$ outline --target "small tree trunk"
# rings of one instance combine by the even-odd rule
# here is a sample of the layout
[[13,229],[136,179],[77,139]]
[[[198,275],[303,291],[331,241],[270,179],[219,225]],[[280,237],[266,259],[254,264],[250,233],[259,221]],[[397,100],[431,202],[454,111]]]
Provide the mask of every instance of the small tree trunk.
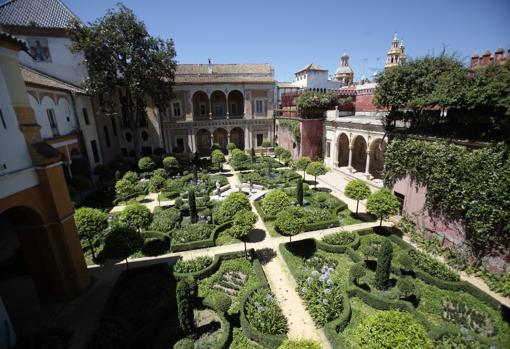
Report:
[[383,217],[381,215],[380,220],[380,226],[382,226]]
[[360,200],[357,201],[356,214],[358,213],[359,201]]
[[303,172],[303,180],[306,181],[306,173],[304,169]]
[[247,245],[246,241],[244,241],[245,253],[245,259],[248,259],[247,252]]
[[129,266],[128,257],[125,258],[126,264],[126,269],[129,269]]
[[87,238],[88,240],[91,251],[93,259],[94,261],[96,258],[94,250],[92,241],[90,237]]
[[289,242],[292,242],[291,237],[292,239],[292,235],[289,235]]

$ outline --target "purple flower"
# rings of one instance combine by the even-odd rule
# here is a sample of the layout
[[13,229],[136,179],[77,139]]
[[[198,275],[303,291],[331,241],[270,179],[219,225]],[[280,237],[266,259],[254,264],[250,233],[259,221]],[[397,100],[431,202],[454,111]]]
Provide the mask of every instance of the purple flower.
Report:
[[257,311],[260,313],[264,311],[264,307],[260,305],[257,307]]
[[272,300],[273,298],[273,297],[269,292],[266,296],[267,301],[268,300]]
[[327,279],[326,283],[329,285],[333,284],[333,283],[332,279]]
[[311,283],[313,280],[313,278],[309,277],[305,280],[309,283]]
[[315,270],[311,272],[312,277],[313,276],[317,276],[319,273],[319,272]]
[[323,282],[327,280],[328,278],[329,280],[329,274],[327,273],[323,274],[319,277],[319,280]]

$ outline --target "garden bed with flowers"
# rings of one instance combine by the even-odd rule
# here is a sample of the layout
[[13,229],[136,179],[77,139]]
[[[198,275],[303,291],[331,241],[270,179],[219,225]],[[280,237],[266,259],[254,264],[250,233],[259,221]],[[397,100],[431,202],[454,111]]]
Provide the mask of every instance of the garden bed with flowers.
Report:
[[[491,298],[479,290],[459,280],[457,275],[448,267],[416,252],[391,231],[378,229],[349,233],[341,232],[327,237],[321,241],[311,239],[279,245],[281,252],[298,284],[298,291],[317,326],[323,328],[333,347],[359,348],[375,348],[366,337],[377,337],[376,343],[393,343],[388,347],[396,347],[395,340],[408,341],[409,348],[506,348],[510,342],[510,328],[504,317],[501,306]],[[390,328],[380,328],[381,318],[385,318]],[[388,272],[385,278],[381,278],[384,263]],[[415,335],[405,332],[412,327]]]

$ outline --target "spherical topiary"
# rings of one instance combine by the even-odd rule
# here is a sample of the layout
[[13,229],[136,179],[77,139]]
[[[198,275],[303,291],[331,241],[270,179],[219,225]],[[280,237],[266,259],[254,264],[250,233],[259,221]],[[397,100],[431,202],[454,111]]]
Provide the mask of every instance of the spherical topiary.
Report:
[[76,210],[74,216],[75,221],[78,232],[80,237],[88,239],[89,244],[93,257],[95,257],[93,246],[93,241],[103,230],[107,228],[108,222],[107,224],[108,215],[100,210],[93,208],[83,207]]
[[142,157],[138,162],[138,166],[140,170],[145,171],[151,171],[155,169],[156,165],[154,161],[151,157]]
[[167,174],[165,170],[166,169],[161,168],[157,168],[159,169],[154,170],[153,174],[154,176],[156,175],[162,177],[166,179],[167,178]]
[[138,203],[134,203],[129,205],[119,214],[119,218],[118,220],[120,224],[129,227],[139,230],[139,229],[148,227],[151,221],[151,214],[150,210],[146,207]]
[[132,171],[128,171],[123,175],[122,179],[124,179],[134,184],[138,182],[139,178],[138,174],[136,172]]
[[240,211],[245,210],[250,211],[251,207],[250,203],[246,195],[240,192],[233,192],[224,200],[221,203],[215,214],[215,221],[221,224],[226,222],[232,220],[235,214]]
[[312,340],[307,340],[301,339],[303,340],[287,340],[282,343],[283,344],[278,347],[278,349],[321,349],[321,345],[317,342]]
[[161,190],[164,186],[166,179],[163,177],[159,175],[155,174],[150,178],[148,187],[150,192],[153,193],[157,193],[161,191]]
[[177,342],[174,344],[173,349],[194,349],[194,342],[192,339],[188,338],[184,338],[182,339],[181,339]]
[[360,278],[364,277],[366,274],[366,270],[364,266],[361,263],[357,263],[352,266],[350,270],[350,275],[353,281],[357,283],[358,283]]
[[121,179],[116,182],[115,187],[115,191],[117,195],[124,196],[134,194],[136,189],[135,188],[135,184],[132,182],[126,179]]
[[170,173],[175,172],[180,168],[180,166],[179,162],[175,157],[171,156],[168,156],[163,159],[163,165],[164,169]]
[[291,241],[292,236],[296,235],[304,231],[304,225],[305,213],[303,207],[287,207],[278,213],[276,217],[275,224],[275,230],[283,235],[288,236]]
[[368,316],[358,327],[353,337],[358,348],[367,349],[432,349],[433,345],[424,329],[411,314],[394,310],[392,311],[381,311]]
[[275,189],[265,195],[264,199],[262,201],[262,208],[265,214],[269,216],[275,216],[281,211],[286,208],[290,206],[291,202],[290,198],[287,195],[282,189]]
[[229,152],[231,152],[235,149],[237,149],[237,148],[236,144],[232,143],[228,143],[226,147]]
[[356,214],[358,211],[359,201],[367,199],[371,192],[369,187],[367,183],[362,180],[357,179],[349,182],[344,189],[344,193],[347,197],[357,201]]
[[139,232],[134,229],[130,227],[118,225],[113,227],[106,237],[105,240],[104,252],[107,257],[116,258],[126,258],[135,252],[139,250],[142,246],[144,241]]

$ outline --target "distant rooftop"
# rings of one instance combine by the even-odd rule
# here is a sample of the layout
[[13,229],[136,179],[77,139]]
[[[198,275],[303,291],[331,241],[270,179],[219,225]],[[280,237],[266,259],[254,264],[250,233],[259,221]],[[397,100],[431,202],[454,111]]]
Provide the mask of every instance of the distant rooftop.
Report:
[[270,64],[178,64],[175,75],[175,81],[177,84],[204,83],[237,83],[248,82],[275,83],[274,70]]
[[301,69],[295,72],[295,74],[305,71],[328,71],[328,69],[324,68],[312,63],[313,64],[309,64]]
[[71,84],[49,75],[45,74],[23,65],[20,65],[22,76],[26,84],[37,85],[37,86],[46,87],[72,92],[80,94],[86,94],[86,91],[82,88]]
[[71,19],[78,19],[76,15],[60,0],[9,0],[0,4],[0,25],[9,26],[31,27],[48,28],[55,28],[64,29]]

